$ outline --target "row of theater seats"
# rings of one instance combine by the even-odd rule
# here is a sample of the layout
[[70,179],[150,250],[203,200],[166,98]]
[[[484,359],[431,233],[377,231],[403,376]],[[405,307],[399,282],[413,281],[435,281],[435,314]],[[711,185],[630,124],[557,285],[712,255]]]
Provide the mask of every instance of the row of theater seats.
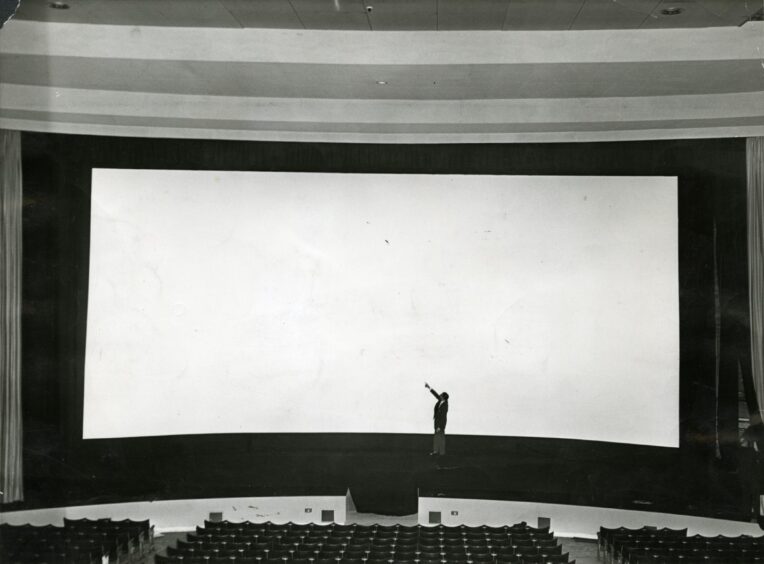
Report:
[[603,558],[607,563],[636,564],[650,563],[655,564],[733,564],[764,563],[764,536],[755,537],[744,535],[736,537],[727,537],[722,535],[711,537],[699,535],[687,536],[687,529],[659,529],[647,526],[638,529],[601,527],[598,534],[598,558]]
[[129,562],[148,556],[153,550],[153,528],[148,521],[141,521],[101,519],[97,520],[81,519],[64,519],[64,527],[49,525],[41,526],[0,524],[0,562],[10,564],[96,564]]
[[188,534],[185,541],[178,541],[176,547],[168,547],[166,556],[156,555],[157,564],[173,563],[210,564],[252,564],[265,561],[298,564],[386,564],[391,563],[414,564],[498,564],[509,563],[546,564],[569,563],[569,556],[548,529],[533,528],[524,523],[503,527],[426,527],[422,526],[302,525],[294,524],[211,522],[205,521],[205,527],[197,527],[195,533]]

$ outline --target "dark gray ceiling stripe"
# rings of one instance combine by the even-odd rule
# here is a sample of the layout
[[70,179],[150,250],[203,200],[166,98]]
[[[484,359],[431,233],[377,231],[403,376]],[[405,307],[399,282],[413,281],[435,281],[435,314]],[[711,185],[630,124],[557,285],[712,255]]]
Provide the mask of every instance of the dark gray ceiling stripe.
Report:
[[[760,60],[611,63],[476,65],[349,65],[135,60],[0,54],[0,79],[3,83],[101,90],[252,97],[382,100],[393,99],[441,100],[468,99],[591,98],[751,92],[764,90]],[[387,81],[385,85],[376,84],[378,80]]]
[[559,0],[555,2],[536,0],[439,0],[407,0],[403,2],[385,2],[369,16],[361,2],[331,2],[315,0],[221,0],[217,2],[203,2],[196,0],[153,2],[125,0],[94,0],[73,3],[73,9],[52,11],[45,0],[24,0],[18,12],[17,19],[139,26],[238,27],[333,29],[426,29],[547,29],[590,28],[625,29],[639,27],[698,27],[741,24],[757,10],[757,3],[737,0],[723,0],[716,4],[726,4],[725,8],[709,9],[706,2],[682,2],[683,14],[677,17],[663,16],[658,9],[659,0],[592,2],[581,0]]
[[459,134],[482,133],[533,133],[556,132],[583,132],[670,129],[760,126],[764,125],[764,116],[741,118],[724,118],[604,122],[550,123],[504,123],[472,124],[450,123],[424,124],[360,123],[293,122],[171,118],[132,116],[109,116],[74,113],[63,113],[0,109],[0,118],[62,123],[125,126],[142,126],[156,128],[187,128],[221,130],[278,131],[385,134],[404,133],[452,133]]

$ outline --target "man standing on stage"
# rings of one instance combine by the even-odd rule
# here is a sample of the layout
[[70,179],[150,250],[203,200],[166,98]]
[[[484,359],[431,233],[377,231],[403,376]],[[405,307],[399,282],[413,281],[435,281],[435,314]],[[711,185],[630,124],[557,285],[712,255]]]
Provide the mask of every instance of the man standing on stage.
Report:
[[429,455],[445,455],[445,429],[447,421],[448,405],[448,401],[449,397],[448,393],[439,394],[426,383],[425,386],[438,400],[434,408],[434,427],[435,429],[433,443],[433,450]]

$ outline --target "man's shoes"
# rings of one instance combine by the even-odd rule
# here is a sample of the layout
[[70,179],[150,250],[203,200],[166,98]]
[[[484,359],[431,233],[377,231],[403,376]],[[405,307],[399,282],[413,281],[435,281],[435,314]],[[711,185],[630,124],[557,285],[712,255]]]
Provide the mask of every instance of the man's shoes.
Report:
[[429,456],[435,456],[438,454],[435,452],[431,452],[430,451]]

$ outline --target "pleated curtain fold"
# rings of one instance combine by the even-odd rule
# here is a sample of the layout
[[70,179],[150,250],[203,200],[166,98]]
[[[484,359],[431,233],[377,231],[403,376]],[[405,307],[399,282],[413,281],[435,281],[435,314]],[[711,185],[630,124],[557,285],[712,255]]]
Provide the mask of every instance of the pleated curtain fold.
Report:
[[22,258],[22,193],[21,134],[16,131],[0,130],[0,492],[0,503],[10,503],[23,500],[21,384],[21,280]]
[[759,407],[764,406],[764,137],[747,138],[747,179],[748,193],[747,197],[748,221],[749,285],[750,291],[752,373]]

